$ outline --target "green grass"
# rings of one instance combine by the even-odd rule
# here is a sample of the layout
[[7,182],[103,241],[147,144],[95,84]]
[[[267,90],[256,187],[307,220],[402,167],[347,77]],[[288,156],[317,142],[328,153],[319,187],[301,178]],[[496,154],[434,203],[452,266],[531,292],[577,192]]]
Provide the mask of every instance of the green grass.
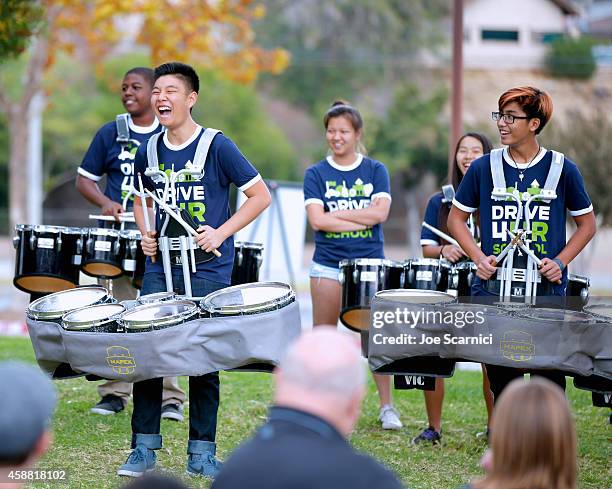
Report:
[[[356,447],[376,457],[395,471],[407,487],[417,489],[444,488],[455,489],[481,473],[477,463],[487,445],[474,435],[484,429],[486,414],[481,392],[480,372],[457,371],[453,378],[447,382],[442,447],[410,447],[409,442],[426,424],[423,396],[419,391],[394,391],[396,405],[400,411],[404,427],[400,432],[381,431],[377,420],[378,402],[374,386],[371,380],[360,421],[351,439]],[[42,463],[48,469],[66,469],[69,479],[67,484],[35,484],[27,487],[116,488],[125,481],[114,474],[129,452],[131,403],[127,411],[111,417],[93,416],[87,411],[98,399],[94,384],[80,378],[56,382],[61,397],[54,421],[54,444]],[[264,421],[272,391],[271,375],[244,373],[222,373],[221,400],[218,428],[218,452],[221,459],[227,458],[233,448],[246,438]],[[608,410],[591,407],[590,393],[576,389],[569,385],[568,394],[576,419],[579,442],[579,487],[583,489],[608,489],[612,477],[610,439],[612,431],[608,424]],[[186,457],[187,423],[161,421],[165,447],[158,452],[158,464],[170,473],[182,477],[193,487],[207,487],[206,481],[184,477]],[[21,338],[0,338],[0,360],[15,359],[34,362],[34,355],[29,340]],[[180,378],[182,387],[187,388],[186,378]]]

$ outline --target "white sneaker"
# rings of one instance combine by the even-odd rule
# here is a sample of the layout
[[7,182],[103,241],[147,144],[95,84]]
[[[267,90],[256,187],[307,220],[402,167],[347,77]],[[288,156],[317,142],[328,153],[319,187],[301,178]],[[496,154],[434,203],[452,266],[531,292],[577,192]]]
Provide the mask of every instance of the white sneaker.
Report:
[[403,426],[399,418],[399,412],[391,405],[387,404],[380,409],[379,419],[381,422],[383,429],[388,430],[400,430]]

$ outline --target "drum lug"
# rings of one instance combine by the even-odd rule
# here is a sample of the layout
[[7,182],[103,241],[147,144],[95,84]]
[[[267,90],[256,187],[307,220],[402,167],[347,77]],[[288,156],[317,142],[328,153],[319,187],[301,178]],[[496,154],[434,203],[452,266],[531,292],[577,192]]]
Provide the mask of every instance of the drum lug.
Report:
[[86,244],[85,247],[88,254],[92,254],[93,250],[93,240],[90,235],[86,240]]
[[117,240],[113,243],[113,254],[115,255],[119,255],[120,249],[120,242],[121,241]]
[[257,270],[258,269],[262,266],[261,265],[263,260],[263,256],[260,254],[259,253],[256,257]]
[[62,243],[61,233],[59,233],[56,242],[56,250],[57,252],[61,251]]
[[359,269],[355,269],[352,275],[353,281],[356,285],[359,281],[359,275],[360,277]]
[[580,293],[580,297],[582,301],[583,305],[585,305],[588,303],[589,297],[589,289],[586,287],[585,287],[581,289]]
[[76,242],[76,254],[79,255],[82,253],[83,242],[81,237],[79,237]]
[[338,280],[341,286],[342,284],[343,286],[345,277],[344,270],[340,270],[338,274]]
[[243,258],[243,254],[241,250],[240,249],[237,253],[237,258],[238,266],[242,266]]
[[30,245],[30,249],[33,250],[36,248],[36,244],[37,240],[36,236],[33,233],[30,237],[29,243]]
[[16,249],[18,249],[20,241],[20,237],[21,236],[18,235],[14,236],[12,241],[13,243],[13,247]]
[[133,255],[135,255],[137,251],[138,244],[137,241],[131,241],[129,245],[131,251]]

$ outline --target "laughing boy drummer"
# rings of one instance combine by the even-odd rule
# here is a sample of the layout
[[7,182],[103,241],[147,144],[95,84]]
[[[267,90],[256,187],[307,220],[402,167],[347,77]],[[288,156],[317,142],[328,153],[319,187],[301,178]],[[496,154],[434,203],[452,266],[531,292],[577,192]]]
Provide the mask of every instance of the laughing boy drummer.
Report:
[[[204,167],[204,175],[201,181],[189,178],[177,183],[176,200],[198,227],[197,245],[207,253],[217,248],[221,256],[208,255],[197,263],[197,272],[190,274],[192,296],[202,297],[229,285],[233,263],[233,235],[252,221],[270,204],[271,198],[267,188],[257,171],[230,139],[209,129],[205,130],[192,119],[191,111],[198,99],[199,79],[192,66],[174,62],[164,64],[156,68],[151,102],[158,119],[167,130],[138,149],[135,162],[135,174],[142,173],[144,187],[159,196],[164,184],[144,176],[146,167],[154,167],[168,174],[184,169],[187,163],[197,163],[196,148],[203,150],[204,141],[210,141]],[[206,375],[189,378],[190,411],[187,471],[191,474],[215,477],[222,465],[215,457],[216,450],[215,438],[219,401],[219,376],[217,371]],[[134,409],[132,419],[132,452],[117,474],[127,476],[139,476],[154,467],[156,462],[155,450],[161,449],[160,420],[162,392],[162,379],[152,379],[134,383]],[[147,260],[142,289],[143,295],[167,290],[162,261],[158,255],[156,263]],[[146,235],[140,196],[135,198],[134,211],[138,226],[142,233],[142,249],[148,257],[157,255],[157,239]],[[233,182],[248,198],[234,215],[230,217],[229,190]],[[176,264],[171,271],[175,292],[185,294],[182,267]],[[156,217],[156,230],[159,236],[162,220],[162,210]],[[151,208],[151,199],[147,199],[147,208]]]

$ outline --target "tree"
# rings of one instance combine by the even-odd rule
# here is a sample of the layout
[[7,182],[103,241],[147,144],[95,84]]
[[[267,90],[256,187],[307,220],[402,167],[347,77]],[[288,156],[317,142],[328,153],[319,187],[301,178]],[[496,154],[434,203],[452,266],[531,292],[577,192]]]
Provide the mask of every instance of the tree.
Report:
[[[0,68],[0,108],[7,116],[10,140],[9,189],[10,226],[27,221],[27,185],[31,177],[28,171],[28,123],[34,101],[42,92],[43,74],[61,52],[67,52],[87,64],[97,64],[127,40],[148,46],[154,63],[172,59],[201,63],[211,69],[218,70],[231,79],[246,83],[254,81],[260,72],[280,73],[288,63],[288,54],[282,50],[264,50],[255,43],[251,23],[264,15],[265,9],[250,0],[141,0],[134,2],[119,0],[40,0],[28,2],[43,10],[44,29],[33,29],[37,24],[37,8],[2,11],[0,19],[0,32],[14,32],[14,25],[31,26],[18,33],[23,42],[9,47],[11,53],[18,53],[31,37],[30,50],[14,62],[4,63]],[[5,89],[8,81],[20,66],[23,70],[21,89],[11,95]],[[17,4],[25,3],[11,0]]]
[[562,78],[588,79],[592,77],[597,67],[596,61],[592,52],[593,40],[585,37],[574,39],[561,37],[552,42],[545,58],[545,67],[552,76]]
[[270,14],[254,25],[263,45],[279,42],[291,52],[292,62],[286,71],[274,81],[281,96],[308,109],[312,114],[319,114],[335,97],[353,99],[363,88],[399,74],[404,80],[406,72],[411,70],[418,55],[425,45],[430,52],[445,41],[438,19],[450,12],[448,0],[338,0],[331,2],[324,0],[264,0]]

